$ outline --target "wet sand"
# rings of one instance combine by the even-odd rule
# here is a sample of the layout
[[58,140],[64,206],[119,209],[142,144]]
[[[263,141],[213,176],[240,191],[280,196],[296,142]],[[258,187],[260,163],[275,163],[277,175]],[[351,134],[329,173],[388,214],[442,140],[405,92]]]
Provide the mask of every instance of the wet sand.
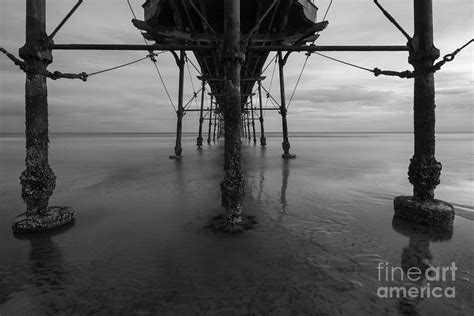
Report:
[[[411,134],[325,134],[291,137],[292,152],[298,155],[296,160],[286,161],[281,159],[280,139],[269,137],[266,150],[245,142],[243,149],[247,185],[244,212],[256,216],[258,223],[254,229],[238,235],[218,234],[203,228],[209,219],[221,212],[219,183],[222,177],[222,142],[196,150],[194,137],[185,137],[182,161],[170,161],[174,138],[154,135],[53,135],[51,143],[51,165],[59,180],[50,204],[72,206],[77,212],[76,223],[62,231],[21,239],[13,237],[10,227],[12,219],[23,210],[18,177],[23,169],[24,141],[21,137],[0,137],[2,155],[0,162],[1,185],[0,250],[0,315],[85,314],[166,314],[359,315],[393,315],[415,313],[426,315],[471,315],[474,310],[472,296],[474,265],[472,178],[473,163],[472,134],[438,134],[437,159],[443,163],[441,184],[436,191],[436,197],[454,203],[458,215],[453,230],[428,229],[408,223],[393,220],[393,197],[412,193],[406,174],[412,151]],[[386,262],[391,266],[414,265],[429,260],[433,266],[449,266],[453,261],[458,268],[455,280],[437,284],[443,287],[456,287],[456,298],[390,299],[377,297],[377,289],[382,286],[413,286],[406,280],[378,281],[378,262]],[[415,286],[427,285],[425,280]]]

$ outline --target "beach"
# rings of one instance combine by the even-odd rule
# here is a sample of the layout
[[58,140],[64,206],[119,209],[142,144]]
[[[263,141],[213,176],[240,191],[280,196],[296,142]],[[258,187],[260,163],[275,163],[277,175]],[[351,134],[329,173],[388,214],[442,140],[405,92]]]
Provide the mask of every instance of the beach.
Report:
[[[413,194],[407,175],[409,161],[413,154],[413,134],[407,133],[290,133],[291,152],[297,155],[296,160],[282,160],[281,155],[281,135],[269,133],[265,150],[246,139],[241,141],[246,187],[243,213],[256,216],[257,226],[240,234],[228,235],[203,228],[210,218],[221,213],[219,184],[223,176],[223,139],[197,150],[195,135],[184,134],[182,160],[170,160],[174,145],[173,134],[132,134],[51,134],[50,163],[57,177],[57,184],[49,205],[68,205],[76,210],[76,222],[62,230],[32,237],[17,238],[12,233],[11,224],[15,216],[25,211],[18,177],[24,168],[25,142],[23,134],[4,134],[0,136],[0,241],[0,315],[63,314],[67,315],[106,314],[164,315],[168,314],[285,315],[299,314],[346,315],[399,315],[412,311],[425,315],[472,315],[474,311],[472,296],[474,265],[474,199],[474,153],[472,133],[437,133],[436,159],[442,163],[441,182],[435,192],[436,198],[452,203],[457,211],[453,230],[429,228],[393,219],[393,200],[396,196]],[[455,279],[431,283],[431,287],[455,287],[455,297],[405,299],[380,297],[378,289],[385,286],[426,286],[427,280],[413,283],[405,279],[381,279],[377,268],[381,262],[396,268],[411,262],[429,263],[435,267],[448,267],[454,262],[457,268]]]

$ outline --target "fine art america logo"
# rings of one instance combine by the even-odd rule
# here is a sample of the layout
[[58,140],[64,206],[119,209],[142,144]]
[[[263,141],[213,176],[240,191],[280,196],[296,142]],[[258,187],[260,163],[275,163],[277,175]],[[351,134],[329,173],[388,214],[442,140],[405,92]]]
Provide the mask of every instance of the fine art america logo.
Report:
[[[377,296],[381,298],[440,298],[444,297],[449,298],[455,298],[455,286],[449,287],[443,286],[443,282],[455,281],[455,277],[457,268],[453,261],[450,266],[438,267],[428,266],[424,269],[415,266],[406,268],[391,266],[386,262],[379,262],[377,267],[378,273],[378,282],[392,282],[405,281],[418,283],[418,285],[408,286],[382,286],[377,289]],[[423,280],[427,280],[425,285]]]

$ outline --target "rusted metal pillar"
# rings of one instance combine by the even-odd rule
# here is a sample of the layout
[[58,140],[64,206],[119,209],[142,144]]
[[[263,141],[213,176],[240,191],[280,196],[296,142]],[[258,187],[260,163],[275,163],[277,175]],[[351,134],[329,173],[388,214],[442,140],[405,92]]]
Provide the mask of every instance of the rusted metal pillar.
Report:
[[454,209],[449,203],[434,199],[434,189],[438,185],[442,166],[435,158],[435,98],[434,75],[430,70],[439,55],[439,50],[433,45],[433,23],[432,0],[414,0],[415,33],[413,39],[407,44],[410,48],[409,62],[413,65],[415,73],[414,86],[414,154],[410,162],[408,174],[410,182],[413,186],[413,196],[401,196],[394,199],[395,216],[411,220],[419,223],[436,226],[448,226],[453,224],[454,216]]
[[219,136],[220,138],[224,137],[224,127],[222,115],[220,117],[220,125],[219,132],[220,130]]
[[266,139],[264,130],[264,126],[263,107],[262,99],[261,86],[261,82],[262,81],[258,80],[258,84],[259,104],[259,114],[260,128],[261,132],[260,141],[261,147],[265,147],[266,145]]
[[185,56],[185,51],[181,49],[179,59],[177,62],[179,69],[179,82],[178,99],[177,120],[176,141],[175,150],[175,155],[168,157],[171,159],[181,159],[182,147],[181,141],[182,137],[182,119],[184,115],[183,101],[184,85],[184,78]]
[[202,85],[201,102],[200,111],[199,124],[199,128],[197,140],[197,145],[200,149],[203,144],[202,131],[202,126],[204,121],[203,112],[204,103],[205,91],[205,84],[206,84],[205,80],[202,80]]
[[212,121],[213,103],[213,97],[211,94],[211,101],[210,103],[209,118],[208,134],[207,143],[210,144],[211,142],[211,135]]
[[242,216],[242,204],[244,196],[245,184],[242,164],[240,131],[241,123],[241,105],[240,82],[241,67],[244,61],[245,55],[242,51],[242,45],[240,37],[241,32],[240,27],[240,0],[224,0],[224,48],[222,54],[225,67],[225,92],[226,96],[223,105],[225,135],[224,154],[224,178],[221,183],[222,201],[222,205],[225,209],[225,213],[220,222],[219,229],[232,232],[241,230],[246,227],[248,223],[247,218]]
[[282,119],[282,126],[283,138],[282,147],[284,152],[281,158],[288,159],[296,158],[296,155],[290,154],[289,149],[290,151],[290,145],[288,137],[287,117],[286,98],[285,94],[284,73],[284,67],[285,61],[282,57],[281,50],[278,53],[279,76],[280,82],[280,93],[281,97],[280,106],[280,112]]
[[20,56],[24,59],[26,68],[25,95],[26,133],[26,157],[25,162],[26,168],[22,173],[20,179],[22,186],[22,197],[28,206],[26,212],[15,218],[12,227],[14,232],[36,232],[51,229],[71,222],[74,218],[74,211],[69,207],[48,206],[50,197],[55,187],[56,177],[49,164],[48,155],[49,138],[48,133],[48,105],[46,75],[47,67],[53,60],[51,51],[48,47],[50,41],[46,33],[46,5],[45,0],[26,0],[26,42],[19,52]]
[[250,100],[251,118],[251,124],[253,132],[253,140],[254,144],[256,143],[256,139],[255,122],[254,112],[253,103],[253,98],[251,95]]
[[215,113],[214,118],[213,134],[213,142],[217,141],[216,140],[216,132],[218,115],[219,114]]
[[250,124],[251,124],[249,116],[249,112],[248,110],[245,114],[246,118],[247,130],[247,135],[249,142],[251,139]]

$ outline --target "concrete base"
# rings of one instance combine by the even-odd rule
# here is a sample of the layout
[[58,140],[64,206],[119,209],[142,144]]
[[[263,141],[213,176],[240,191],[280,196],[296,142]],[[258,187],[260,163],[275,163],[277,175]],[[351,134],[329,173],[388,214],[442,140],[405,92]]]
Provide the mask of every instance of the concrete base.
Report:
[[42,232],[54,229],[61,226],[71,223],[74,219],[74,211],[71,207],[63,206],[50,206],[45,214],[28,216],[27,217],[26,213],[21,214],[15,218],[13,222],[12,227],[14,233],[29,233]]
[[294,154],[282,154],[282,158],[287,159],[295,159],[296,157],[296,155]]
[[227,233],[237,233],[242,232],[245,230],[251,229],[258,222],[255,220],[255,216],[246,215],[242,215],[242,221],[238,224],[233,225],[229,225],[227,222],[224,214],[220,214],[212,218],[206,226],[206,228],[209,228],[215,231],[219,231]]
[[417,223],[429,226],[452,226],[454,220],[455,214],[453,206],[446,202],[439,200],[420,200],[410,196],[399,196],[394,199],[394,208],[396,217],[408,220]]
[[182,156],[175,155],[171,155],[170,157],[169,155],[169,159],[173,159],[178,160],[182,158]]

